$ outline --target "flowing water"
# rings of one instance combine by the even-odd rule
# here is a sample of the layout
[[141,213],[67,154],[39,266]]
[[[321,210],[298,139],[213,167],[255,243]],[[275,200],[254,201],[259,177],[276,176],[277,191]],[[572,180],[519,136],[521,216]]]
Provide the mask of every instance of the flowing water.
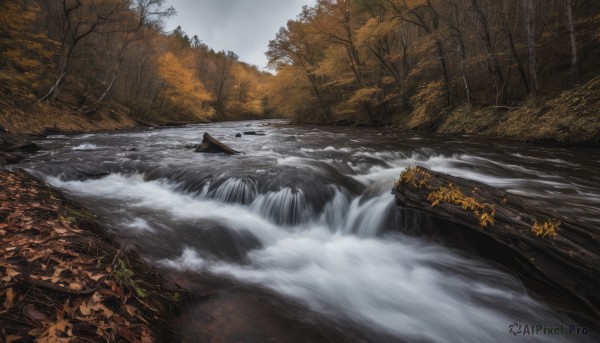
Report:
[[[140,131],[50,137],[38,143],[47,149],[23,166],[54,185],[69,190],[72,196],[100,214],[125,244],[136,248],[147,260],[185,282],[220,282],[220,288],[233,290],[228,301],[199,303],[187,315],[181,328],[188,341],[216,340],[214,334],[226,341],[274,341],[389,342],[404,341],[441,342],[572,341],[572,336],[512,336],[508,329],[513,322],[549,326],[572,325],[574,321],[529,295],[519,280],[509,272],[495,264],[427,239],[406,235],[418,224],[419,217],[397,209],[390,193],[394,179],[408,166],[420,165],[446,173],[481,181],[523,196],[539,205],[549,206],[590,225],[600,225],[600,154],[598,150],[556,148],[462,137],[449,138],[388,129],[266,126],[260,122],[221,123]],[[196,153],[193,149],[205,131],[244,154],[232,156]],[[248,327],[242,330],[234,313],[248,317]],[[234,137],[237,132],[258,131],[266,135]],[[228,325],[240,335],[236,338],[226,335]],[[211,324],[221,333],[206,333]],[[270,299],[280,299],[280,304],[270,305]],[[592,337],[578,336],[583,341]]]

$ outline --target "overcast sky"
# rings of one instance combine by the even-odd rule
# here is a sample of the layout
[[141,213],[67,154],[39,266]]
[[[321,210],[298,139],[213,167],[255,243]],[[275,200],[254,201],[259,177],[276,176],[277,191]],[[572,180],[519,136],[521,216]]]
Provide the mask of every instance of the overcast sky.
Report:
[[277,32],[281,26],[285,26],[288,19],[294,19],[300,12],[303,5],[314,5],[316,0],[167,0],[166,5],[171,5],[176,9],[177,15],[167,19],[165,29],[170,31],[180,25],[190,38],[194,35],[198,35],[199,39],[216,51],[225,50],[231,50],[240,56],[240,60],[264,68],[267,62],[264,54],[267,49],[269,40],[274,39]]

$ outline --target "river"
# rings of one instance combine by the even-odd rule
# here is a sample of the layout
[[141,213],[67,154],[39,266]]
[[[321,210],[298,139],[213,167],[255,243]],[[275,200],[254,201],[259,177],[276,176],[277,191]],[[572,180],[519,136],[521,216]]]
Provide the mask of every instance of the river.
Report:
[[[36,142],[46,149],[22,166],[55,186],[69,190],[71,196],[98,213],[125,245],[137,249],[143,257],[182,284],[198,290],[215,288],[218,294],[193,306],[180,316],[177,323],[187,341],[260,342],[444,342],[573,341],[572,337],[561,335],[513,335],[508,332],[510,324],[537,324],[551,327],[576,323],[529,294],[517,278],[501,266],[426,238],[403,233],[413,232],[419,218],[397,210],[391,190],[394,179],[408,166],[421,165],[439,171],[488,183],[524,197],[538,205],[550,207],[590,225],[600,225],[600,152],[596,149],[552,147],[466,137],[449,137],[379,128],[267,126],[267,121],[217,123],[138,131],[55,136]],[[233,156],[193,152],[204,131],[243,153]],[[266,134],[233,136],[244,131],[256,131]],[[594,340],[589,336],[577,336],[577,341]]]

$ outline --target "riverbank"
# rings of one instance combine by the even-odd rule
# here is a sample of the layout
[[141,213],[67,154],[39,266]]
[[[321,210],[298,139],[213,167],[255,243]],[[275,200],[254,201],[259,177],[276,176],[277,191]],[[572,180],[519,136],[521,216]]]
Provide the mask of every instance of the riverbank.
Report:
[[572,145],[595,146],[600,145],[600,75],[579,86],[562,92],[554,96],[548,96],[532,99],[524,103],[510,107],[480,106],[472,106],[466,105],[454,108],[447,108],[437,105],[427,104],[415,109],[409,114],[397,116],[394,120],[392,125],[399,128],[426,130],[438,133],[478,135],[489,137],[507,138],[521,141],[541,143],[555,143]]
[[580,86],[562,92],[556,96],[536,99],[514,107],[505,107],[497,108],[492,106],[476,108],[466,106],[452,110],[432,129],[436,132],[451,134],[473,134],[491,137],[500,137],[532,142],[570,144],[575,145],[600,146],[600,75]]
[[[369,127],[387,126],[402,129],[453,135],[472,135],[493,138],[499,138],[532,143],[555,144],[574,146],[600,146],[600,75],[581,85],[554,95],[547,95],[511,106],[467,105],[447,107],[443,101],[430,101],[422,103],[411,110],[385,119],[376,119],[372,121],[339,120],[325,125]],[[298,125],[324,125],[318,122],[293,122]]]
[[174,336],[167,323],[182,301],[188,298],[188,293],[164,280],[135,253],[120,246],[98,221],[94,213],[63,196],[60,191],[22,171],[0,170],[0,273],[2,277],[0,281],[0,341],[7,342],[37,340],[51,342],[91,342],[102,341],[151,342],[168,340]]

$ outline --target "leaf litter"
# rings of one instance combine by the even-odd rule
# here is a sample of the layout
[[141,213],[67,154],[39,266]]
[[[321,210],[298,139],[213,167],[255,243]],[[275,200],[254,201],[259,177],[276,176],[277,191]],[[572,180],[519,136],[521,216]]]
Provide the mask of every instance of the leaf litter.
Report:
[[0,170],[0,260],[0,342],[29,342],[34,341],[43,343],[98,342],[156,342],[169,329],[165,320],[189,294],[184,290],[165,287],[165,281],[152,271],[136,253],[122,250],[109,235],[97,222],[93,213],[62,196],[57,190],[23,171]]

